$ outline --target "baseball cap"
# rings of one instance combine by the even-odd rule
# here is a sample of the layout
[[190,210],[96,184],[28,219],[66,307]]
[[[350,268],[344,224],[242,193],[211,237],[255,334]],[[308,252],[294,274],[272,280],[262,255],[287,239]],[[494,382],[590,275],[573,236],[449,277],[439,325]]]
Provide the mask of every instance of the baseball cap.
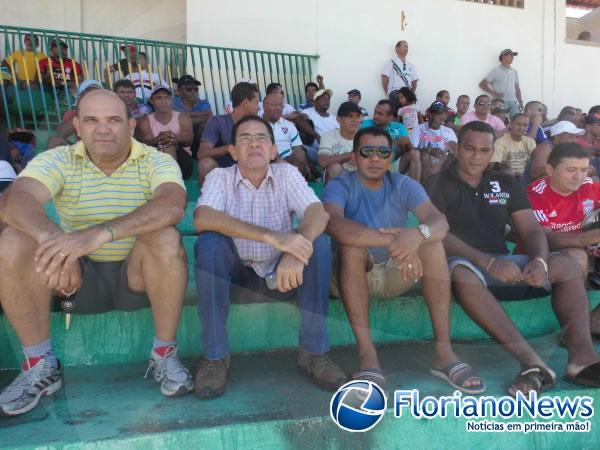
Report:
[[583,135],[586,131],[575,126],[572,122],[568,121],[560,121],[551,127],[550,132],[551,136],[553,137],[563,133],[566,133],[576,135]]
[[177,83],[178,86],[190,85],[194,85],[198,86],[201,85],[201,82],[195,79],[192,75],[186,74],[179,78],[173,78],[172,81],[176,83]]
[[79,84],[78,93],[79,97],[80,96],[87,90],[92,87],[98,88],[99,89],[103,89],[103,87],[99,81],[93,79],[89,79],[84,81]]
[[442,112],[447,113],[448,109],[445,103],[441,101],[435,101],[430,105],[429,110],[430,113]]
[[333,93],[331,89],[319,89],[314,95],[313,100],[314,102],[317,98],[326,93],[331,97],[333,96]]
[[245,77],[237,80],[236,84],[243,83],[241,82],[253,84],[256,85],[257,83],[253,80],[250,78],[245,78]]
[[337,112],[337,116],[342,117],[346,117],[350,115],[352,113],[357,113],[360,115],[362,114],[360,108],[356,103],[348,101],[342,103],[339,107]]
[[518,54],[519,53],[510,49],[505,49],[501,51],[499,56],[501,57],[506,55],[508,54],[512,54],[513,56],[517,56]]
[[348,90],[347,95],[355,96],[357,96],[361,97],[361,92],[357,89],[353,89],[349,91]]
[[172,91],[170,87],[166,84],[164,83],[160,83],[162,84],[156,84],[150,93],[150,97],[151,97],[158,92],[162,90],[168,91],[169,95],[172,95]]

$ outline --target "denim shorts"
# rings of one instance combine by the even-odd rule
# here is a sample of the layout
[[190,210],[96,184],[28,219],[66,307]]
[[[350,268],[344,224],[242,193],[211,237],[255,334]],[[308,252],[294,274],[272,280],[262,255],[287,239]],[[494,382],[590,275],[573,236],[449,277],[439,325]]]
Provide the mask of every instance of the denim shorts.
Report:
[[[458,266],[462,266],[467,268],[473,272],[481,282],[494,296],[500,300],[508,301],[521,300],[540,297],[544,297],[550,294],[551,290],[551,286],[548,279],[543,287],[537,288],[525,283],[512,284],[503,282],[491,276],[485,269],[462,257],[450,257],[448,260],[450,274]],[[505,255],[494,255],[498,259],[512,261],[522,269],[530,262],[529,256],[520,254],[518,255],[507,254]]]

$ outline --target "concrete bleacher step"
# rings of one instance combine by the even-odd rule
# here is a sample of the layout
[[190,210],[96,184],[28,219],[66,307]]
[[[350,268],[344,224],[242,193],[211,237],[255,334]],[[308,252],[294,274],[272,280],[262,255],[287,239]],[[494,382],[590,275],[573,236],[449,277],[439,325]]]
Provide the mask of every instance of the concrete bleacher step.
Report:
[[[393,418],[393,401],[389,398],[387,411],[381,423],[368,433],[352,434],[338,429],[329,416],[328,409],[332,394],[319,389],[295,370],[295,352],[273,352],[268,354],[234,355],[225,395],[214,400],[199,400],[193,395],[172,399],[161,396],[158,386],[152,379],[142,379],[147,365],[142,362],[111,365],[69,367],[65,369],[65,387],[51,399],[44,399],[38,408],[24,416],[0,420],[0,448],[123,449],[203,448],[218,449],[345,449],[426,448],[430,450],[457,448],[486,448],[518,450],[600,448],[600,429],[595,422],[589,433],[470,433],[466,431],[466,419],[450,417],[428,420],[405,416],[401,419]],[[421,397],[451,395],[453,391],[449,385],[429,375],[432,350],[430,343],[412,343],[379,347],[379,357],[387,376],[389,393],[396,389],[419,389]],[[501,397],[519,369],[517,363],[495,344],[486,343],[455,345],[456,352],[476,368],[487,384],[487,395]],[[532,341],[534,346],[561,377],[566,362],[566,350],[558,346],[556,334]],[[596,406],[600,400],[599,390],[582,388],[565,383],[559,378],[557,386],[546,395],[559,396],[591,395]],[[357,369],[355,349],[338,349],[331,352],[331,356],[349,376]],[[16,371],[0,371],[0,385],[5,385],[15,376]],[[183,362],[194,371],[196,359],[187,359]],[[509,420],[529,423],[531,418]]]

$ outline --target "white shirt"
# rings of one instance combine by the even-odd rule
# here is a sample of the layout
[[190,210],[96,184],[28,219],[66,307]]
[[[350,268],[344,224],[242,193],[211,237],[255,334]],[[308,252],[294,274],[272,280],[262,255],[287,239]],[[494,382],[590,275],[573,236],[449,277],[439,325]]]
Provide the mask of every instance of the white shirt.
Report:
[[16,177],[16,174],[11,164],[6,161],[2,160],[0,163],[0,184],[9,183],[14,181]]
[[[418,72],[413,64],[407,61],[403,62],[398,56],[394,56],[385,66],[381,74],[389,77],[388,89],[387,91],[388,95],[393,91],[405,87],[411,88],[412,81],[417,81],[419,78]],[[406,82],[400,74],[400,73],[406,78]]]
[[298,131],[293,123],[281,117],[276,123],[269,123],[273,129],[275,141],[278,149],[278,153],[279,157],[284,159],[288,157],[292,154],[292,148],[298,146],[302,146],[302,142],[299,135]]
[[486,75],[485,79],[491,86],[493,90],[504,94],[503,99],[505,101],[517,101],[515,85],[519,83],[519,79],[517,71],[511,67],[507,67],[501,64],[492,70]]
[[[318,154],[333,155],[337,155],[352,152],[353,148],[353,140],[345,139],[341,134],[339,129],[335,129],[327,132],[321,138]],[[357,170],[354,162],[348,161],[343,164],[344,169],[351,171]]]
[[[161,82],[159,74],[155,73],[149,73],[144,70],[141,71],[141,78],[142,82],[140,82],[140,72],[134,69],[133,74],[128,74],[125,79],[131,80],[135,87],[136,97],[139,99],[143,99],[146,103],[149,100],[153,85],[155,86],[160,84]],[[143,93],[142,90],[142,83],[143,85]]]
[[312,121],[314,125],[316,133],[320,136],[322,136],[327,132],[331,130],[339,128],[339,124],[335,116],[330,113],[328,117],[324,117],[317,113],[314,106],[303,111]]
[[457,136],[451,128],[442,125],[439,130],[434,130],[429,127],[428,123],[420,124],[419,131],[419,141],[418,148],[434,147],[444,151],[448,151],[447,144],[450,142],[457,142]]

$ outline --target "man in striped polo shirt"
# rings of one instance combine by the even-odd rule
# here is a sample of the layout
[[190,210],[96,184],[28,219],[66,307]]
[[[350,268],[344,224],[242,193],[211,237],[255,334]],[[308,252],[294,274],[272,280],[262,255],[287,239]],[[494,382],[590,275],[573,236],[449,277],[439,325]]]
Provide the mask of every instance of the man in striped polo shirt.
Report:
[[[134,140],[135,119],[129,119],[124,102],[113,92],[97,89],[79,102],[74,123],[81,142],[47,151],[33,160],[5,194],[1,219],[7,225],[0,235],[0,303],[23,346],[25,360],[22,372],[0,395],[0,415],[18,415],[33,409],[42,397],[56,392],[63,385],[60,364],[51,346],[49,313],[53,294],[75,300],[75,311],[81,313],[99,313],[113,309],[132,310],[151,305],[155,321],[156,333],[150,360],[150,368],[164,395],[177,396],[193,390],[192,378],[177,356],[176,332],[187,282],[186,258],[175,226],[183,216],[186,199],[185,189],[177,163],[169,156]],[[55,225],[44,212],[43,204],[53,200],[60,219],[60,226]]]

